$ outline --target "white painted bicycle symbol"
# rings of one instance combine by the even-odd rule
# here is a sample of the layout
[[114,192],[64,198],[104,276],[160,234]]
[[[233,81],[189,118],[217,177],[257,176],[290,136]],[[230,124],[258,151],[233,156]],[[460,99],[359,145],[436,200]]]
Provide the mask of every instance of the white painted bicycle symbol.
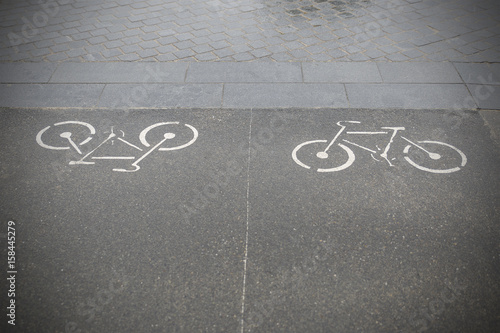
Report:
[[[49,126],[39,131],[36,137],[36,141],[41,147],[52,150],[63,150],[74,149],[78,154],[84,156],[79,159],[70,161],[69,165],[94,165],[96,160],[133,160],[131,169],[115,168],[112,171],[121,172],[135,172],[140,170],[139,163],[154,151],[170,151],[182,149],[188,147],[196,141],[198,136],[198,132],[196,128],[188,124],[181,124],[178,122],[160,122],[147,127],[140,133],[139,138],[140,142],[146,148],[142,148],[124,139],[125,134],[122,130],[120,135],[115,133],[112,126],[109,135],[93,149],[84,155],[81,148],[89,142],[96,133],[95,128],[90,124],[78,121],[65,121],[63,122],[55,123],[53,127]],[[96,156],[96,152],[104,145],[109,142],[114,143],[114,140],[118,140],[140,152],[138,157],[134,156]],[[180,127],[178,130],[186,130],[190,133],[182,137],[188,136],[188,139],[180,142],[171,147],[161,147],[166,141],[176,138],[176,134],[169,129],[172,127]],[[152,146],[149,142],[147,138],[151,130],[160,128],[164,128],[158,142]],[[80,127],[86,134],[77,138],[74,132],[68,131],[64,131],[65,126],[73,128]],[[54,135],[54,129],[63,129],[58,137],[64,139],[58,144],[52,143]],[[47,140],[48,135],[52,137],[52,140]]]
[[[342,138],[342,142],[369,152],[372,158],[378,161],[382,161],[376,157],[379,157],[386,161],[390,166],[394,166],[388,156],[389,151],[394,140],[400,131],[404,131],[405,127],[381,127],[382,131],[371,132],[355,131],[345,131],[347,124],[359,124],[362,122],[356,121],[340,121],[336,123],[341,128],[330,142],[327,140],[315,140],[304,142],[295,147],[292,153],[293,160],[300,166],[307,169],[312,167],[300,159],[311,160],[310,155],[314,153],[314,157],[320,160],[327,161],[330,156],[329,152],[332,146],[342,148],[347,154],[347,159],[344,163],[345,156],[338,161],[331,158],[332,167],[321,167],[315,168],[317,172],[335,172],[343,170],[351,166],[355,160],[355,155],[352,149],[346,145],[338,141],[341,134],[366,136],[367,135],[386,135],[391,133],[389,141],[383,150],[377,146],[376,150],[368,148],[360,144]],[[449,144],[441,142],[427,140],[414,142],[402,136],[398,136],[409,143],[403,150],[405,160],[411,165],[420,170],[432,173],[450,173],[458,171],[466,165],[467,159],[464,153],[455,147]],[[418,161],[418,163],[411,158],[417,152],[423,153],[421,155],[426,156],[431,165],[424,166],[426,161]],[[456,165],[448,165],[443,168],[439,168],[438,161],[442,161],[445,156],[453,160]],[[308,156],[305,151],[310,153]],[[336,146],[333,145],[337,142]]]

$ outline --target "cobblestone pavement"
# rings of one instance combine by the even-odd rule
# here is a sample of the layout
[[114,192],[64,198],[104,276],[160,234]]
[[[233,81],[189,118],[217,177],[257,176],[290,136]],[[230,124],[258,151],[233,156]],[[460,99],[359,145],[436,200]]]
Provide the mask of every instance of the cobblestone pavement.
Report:
[[0,61],[193,61],[248,61],[257,60],[284,61],[431,61],[498,62],[500,58],[500,2],[496,0],[253,0],[154,0],[81,1],[75,0],[5,0],[0,3]]

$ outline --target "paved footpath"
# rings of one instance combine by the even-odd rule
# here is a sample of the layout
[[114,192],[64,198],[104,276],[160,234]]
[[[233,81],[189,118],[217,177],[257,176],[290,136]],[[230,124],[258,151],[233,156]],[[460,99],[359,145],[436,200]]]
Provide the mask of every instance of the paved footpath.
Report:
[[0,60],[7,61],[226,61],[251,61],[256,59],[274,61],[429,61],[499,62],[500,57],[499,3],[495,0],[315,0],[238,0],[154,0],[80,1],[76,0],[10,1],[0,3]]
[[500,332],[500,226],[500,5],[495,0],[315,0],[224,0],[10,1],[0,2],[0,243],[1,249],[0,332]]

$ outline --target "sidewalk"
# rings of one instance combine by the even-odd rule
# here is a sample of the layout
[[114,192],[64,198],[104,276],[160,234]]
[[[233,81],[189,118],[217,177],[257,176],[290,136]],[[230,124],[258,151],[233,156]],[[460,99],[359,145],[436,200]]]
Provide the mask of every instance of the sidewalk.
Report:
[[416,61],[498,62],[500,58],[499,3],[494,0],[329,0],[241,0],[237,1],[221,0],[149,0],[86,1],[52,0],[34,4],[24,1],[4,1],[0,6],[0,61],[56,62],[61,61],[251,61],[256,60],[279,61]]
[[500,5],[495,1],[423,1],[419,0],[273,1],[141,1],[73,2],[52,0],[38,5],[30,5],[25,2],[6,2],[1,5],[0,64],[0,106],[21,107],[41,106],[50,107],[208,107],[212,108],[285,107],[311,107],[499,109],[500,55]]

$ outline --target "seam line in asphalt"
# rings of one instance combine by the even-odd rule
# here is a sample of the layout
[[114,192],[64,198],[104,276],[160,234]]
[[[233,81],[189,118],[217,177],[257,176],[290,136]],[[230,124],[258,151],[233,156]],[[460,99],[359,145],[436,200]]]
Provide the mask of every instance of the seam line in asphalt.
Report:
[[249,202],[250,180],[250,172],[251,140],[253,115],[253,111],[250,110],[249,136],[249,143],[247,159],[247,178],[246,201],[246,220],[245,243],[243,269],[243,282],[242,295],[241,318],[241,333],[244,333],[244,318],[245,308],[246,286],[247,267],[248,255],[248,247],[249,225],[249,218],[250,206]]

